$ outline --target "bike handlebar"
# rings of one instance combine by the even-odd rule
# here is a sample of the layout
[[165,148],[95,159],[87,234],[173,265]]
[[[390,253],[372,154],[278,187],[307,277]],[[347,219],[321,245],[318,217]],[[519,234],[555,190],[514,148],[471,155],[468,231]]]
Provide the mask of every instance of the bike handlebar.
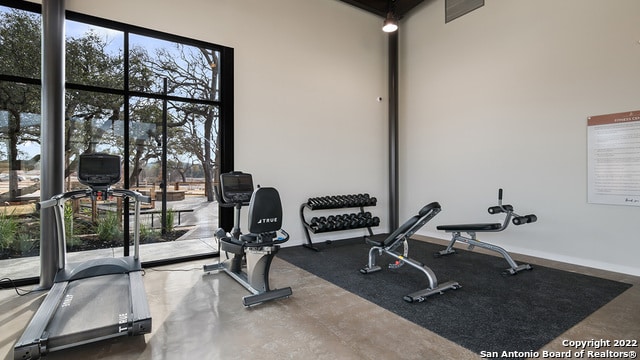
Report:
[[220,194],[218,187],[214,185],[213,187],[214,195],[219,206],[224,207],[235,207],[239,205],[241,206],[245,206],[249,205],[249,202],[241,202],[236,203],[230,202],[226,202]]
[[285,238],[279,238],[274,240],[263,242],[245,242],[244,241],[243,246],[250,248],[255,247],[261,247],[277,245],[287,242],[289,240],[290,236],[285,230],[281,229],[280,228],[277,232],[283,233],[284,237]]

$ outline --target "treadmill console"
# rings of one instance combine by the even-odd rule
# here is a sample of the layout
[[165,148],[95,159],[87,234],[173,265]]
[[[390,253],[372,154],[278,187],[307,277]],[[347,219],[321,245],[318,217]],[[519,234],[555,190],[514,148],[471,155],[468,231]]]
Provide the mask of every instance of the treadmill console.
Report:
[[224,201],[230,203],[248,203],[250,200],[254,190],[251,174],[239,172],[232,172],[228,173],[224,173],[220,175],[220,179],[222,195]]
[[79,182],[92,188],[99,187],[108,187],[120,181],[121,175],[121,160],[120,156],[101,153],[97,153],[93,154],[86,154],[80,155],[78,173],[78,178]]

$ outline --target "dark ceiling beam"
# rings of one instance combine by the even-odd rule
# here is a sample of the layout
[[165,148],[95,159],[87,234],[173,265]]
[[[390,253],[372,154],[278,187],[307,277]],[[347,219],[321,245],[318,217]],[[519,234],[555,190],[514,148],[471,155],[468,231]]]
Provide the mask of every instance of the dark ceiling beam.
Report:
[[340,0],[340,1],[351,5],[372,13],[383,17],[386,16],[387,11],[386,9],[382,10],[379,5],[379,0],[378,2],[351,0]]
[[418,5],[424,1],[425,0],[396,0],[395,10],[398,17],[398,18],[402,18]]
[[[346,3],[382,17],[385,17],[388,11],[389,4],[387,0],[339,0],[342,2]],[[399,18],[401,18],[418,5],[425,0],[395,0],[393,5],[395,14]]]

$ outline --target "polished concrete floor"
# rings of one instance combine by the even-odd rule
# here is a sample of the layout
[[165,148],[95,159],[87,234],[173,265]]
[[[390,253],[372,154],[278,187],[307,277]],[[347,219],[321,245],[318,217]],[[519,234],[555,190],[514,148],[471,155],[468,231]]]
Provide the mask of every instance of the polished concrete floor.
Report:
[[[248,292],[224,273],[204,273],[201,268],[207,261],[198,261],[145,270],[144,282],[153,318],[153,332],[144,336],[114,339],[49,354],[48,359],[408,359],[481,359],[480,355],[469,351],[435,334],[284,261],[276,258],[271,268],[271,288],[291,286],[294,292],[291,297],[248,308],[243,307],[241,299]],[[515,259],[630,283],[634,286],[540,350],[559,351],[573,350],[563,345],[563,340],[576,341],[599,339],[640,340],[640,278],[636,277],[515,255]],[[44,293],[34,293],[20,297],[12,290],[0,290],[0,356],[5,359],[13,359],[13,346],[44,297]],[[639,351],[638,347],[622,348],[609,347],[597,350],[614,350]],[[428,302],[415,305],[429,309]]]

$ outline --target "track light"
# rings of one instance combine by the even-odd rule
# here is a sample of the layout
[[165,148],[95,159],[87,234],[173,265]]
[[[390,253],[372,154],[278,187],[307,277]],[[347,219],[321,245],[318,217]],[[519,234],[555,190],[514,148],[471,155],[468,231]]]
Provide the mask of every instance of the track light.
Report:
[[387,14],[386,19],[384,20],[382,29],[383,31],[388,33],[396,31],[398,28],[396,17],[392,11],[389,11]]

